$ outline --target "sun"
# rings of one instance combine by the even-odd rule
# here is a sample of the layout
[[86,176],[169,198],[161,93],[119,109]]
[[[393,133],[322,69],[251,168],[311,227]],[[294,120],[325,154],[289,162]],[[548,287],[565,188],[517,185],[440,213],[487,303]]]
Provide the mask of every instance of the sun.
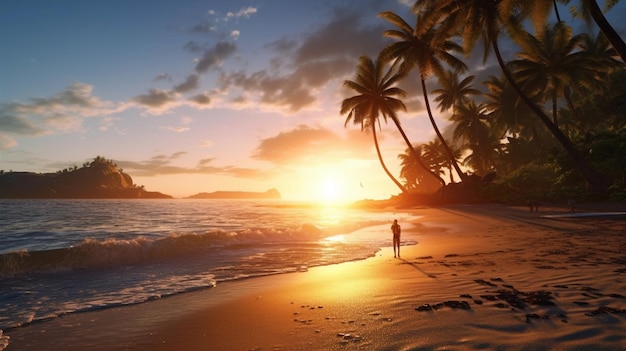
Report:
[[333,179],[327,178],[321,183],[320,188],[319,196],[321,202],[330,203],[334,203],[339,202],[342,198],[342,194],[341,189],[337,181]]
[[347,196],[344,177],[340,174],[331,170],[326,169],[316,171],[316,177],[312,178],[311,186],[309,190],[310,198],[315,202],[322,205],[335,205],[343,203],[347,201]]

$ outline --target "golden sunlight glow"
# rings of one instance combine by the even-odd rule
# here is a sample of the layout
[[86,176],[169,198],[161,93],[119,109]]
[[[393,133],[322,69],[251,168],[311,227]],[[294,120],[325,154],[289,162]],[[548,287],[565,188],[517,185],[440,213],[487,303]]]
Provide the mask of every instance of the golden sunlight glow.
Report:
[[[293,196],[294,199],[311,203],[325,207],[331,207],[335,208],[351,204],[356,201],[368,198],[382,198],[371,193],[378,192],[378,189],[384,189],[384,186],[380,187],[374,182],[363,181],[363,176],[356,171],[352,165],[339,164],[333,163],[327,163],[309,167],[303,166],[299,167],[297,181],[297,195]],[[285,190],[289,183],[290,179],[285,179]]]
[[337,235],[336,235],[325,238],[323,240],[324,243],[336,243],[345,242],[346,240],[345,235],[341,234]]
[[331,173],[327,173],[322,175],[318,178],[319,182],[317,186],[316,193],[313,198],[318,202],[322,204],[335,204],[346,201],[346,194],[344,190],[344,185],[341,177]]
[[322,199],[326,201],[333,202],[337,201],[340,197],[340,190],[338,185],[334,180],[330,179],[327,179],[323,182],[321,192]]

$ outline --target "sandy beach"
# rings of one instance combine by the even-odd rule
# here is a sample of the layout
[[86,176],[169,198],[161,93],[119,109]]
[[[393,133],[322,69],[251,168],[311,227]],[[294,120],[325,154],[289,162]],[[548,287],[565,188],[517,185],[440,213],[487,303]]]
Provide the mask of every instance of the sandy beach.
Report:
[[[401,258],[394,258],[391,247],[382,249],[375,257],[366,260],[313,268],[308,271],[223,283],[216,287],[132,306],[69,315],[4,332],[10,337],[9,350],[429,350],[626,350],[626,217],[543,217],[548,214],[565,213],[566,209],[544,208],[538,213],[519,207],[480,205],[410,210],[417,216],[409,223],[403,223],[403,238],[418,241],[417,245],[402,247]],[[362,230],[387,230],[391,246],[391,234],[387,227]]]

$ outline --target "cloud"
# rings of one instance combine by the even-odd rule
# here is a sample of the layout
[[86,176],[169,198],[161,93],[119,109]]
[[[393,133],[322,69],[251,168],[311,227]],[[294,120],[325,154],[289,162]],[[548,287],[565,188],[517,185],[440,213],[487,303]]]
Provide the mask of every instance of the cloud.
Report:
[[10,102],[0,105],[0,130],[6,133],[34,136],[53,133],[61,133],[82,128],[82,122],[87,118],[97,116],[105,116],[119,111],[123,108],[108,101],[104,101],[93,95],[93,85],[76,82],[61,92],[48,98],[34,98],[27,102]]
[[211,104],[211,99],[209,95],[207,94],[199,94],[189,98],[189,101],[198,105],[206,106]]
[[13,139],[5,135],[1,134],[0,135],[0,150],[6,150],[11,148],[17,145],[17,142]]
[[189,127],[185,127],[179,126],[178,127],[172,126],[167,126],[162,128],[175,132],[180,133],[185,132],[191,129]]
[[192,53],[200,53],[207,49],[206,48],[205,46],[196,42],[192,40],[188,42],[183,46],[183,49]]
[[17,113],[15,114],[10,114],[9,110],[18,110],[17,105],[12,103],[0,111],[0,130],[17,134],[26,135],[41,135],[46,133],[48,129],[40,127],[31,121],[28,116]]
[[190,117],[182,117],[180,121],[181,126],[168,126],[160,127],[174,132],[181,133],[189,130],[191,129],[185,125],[187,125],[191,124],[194,120]]
[[204,51],[202,57],[198,59],[195,69],[196,73],[203,73],[207,72],[211,68],[219,67],[225,59],[232,55],[236,50],[236,46],[234,43],[221,41],[211,48]]
[[[265,48],[271,50],[275,56],[271,61],[270,67],[250,73],[241,70],[223,73],[219,79],[220,88],[224,91],[240,97],[245,95],[249,101],[257,101],[265,105],[277,106],[290,112],[296,112],[315,104],[320,90],[345,78],[353,72],[358,57],[363,54],[375,55],[384,47],[385,41],[382,35],[384,28],[380,25],[369,25],[364,23],[364,9],[358,8],[338,8],[334,10],[329,20],[314,32],[301,35],[292,34],[267,44]],[[245,93],[235,93],[242,89]]]
[[194,167],[188,167],[178,166],[173,164],[187,154],[186,152],[177,152],[169,155],[157,155],[145,161],[115,161],[126,172],[135,176],[151,176],[181,174],[215,174],[246,178],[257,178],[265,176],[264,172],[257,169],[249,168],[243,168],[230,165],[220,167],[211,165],[215,159],[211,158],[200,159]]
[[207,33],[213,33],[217,31],[217,27],[214,25],[207,23],[201,23],[196,25],[191,28],[191,31],[197,33],[202,33],[206,34]]
[[226,19],[230,19],[234,18],[236,19],[241,17],[245,17],[247,18],[256,13],[257,13],[257,8],[251,7],[241,8],[238,12],[228,12],[226,16]]
[[199,146],[204,148],[208,147],[212,147],[214,144],[215,143],[211,140],[206,140],[202,142]]
[[346,137],[341,137],[330,130],[322,127],[312,127],[304,125],[299,125],[293,129],[281,132],[277,135],[269,138],[263,139],[250,157],[259,160],[267,161],[277,165],[285,165],[295,163],[312,163],[332,160],[354,158],[371,158],[370,154],[365,154],[363,150],[367,150],[363,145],[371,145],[371,139],[362,133],[348,132]]
[[156,82],[161,81],[171,81],[171,76],[167,73],[162,73],[158,75],[154,78],[155,83]]
[[175,86],[173,89],[174,92],[180,93],[184,93],[198,89],[199,85],[199,76],[196,74],[190,74],[184,82],[180,84]]
[[148,109],[153,113],[159,113],[170,108],[175,105],[177,105],[179,95],[173,91],[157,89],[151,89],[147,94],[143,94],[135,97],[131,99],[131,100],[139,105]]

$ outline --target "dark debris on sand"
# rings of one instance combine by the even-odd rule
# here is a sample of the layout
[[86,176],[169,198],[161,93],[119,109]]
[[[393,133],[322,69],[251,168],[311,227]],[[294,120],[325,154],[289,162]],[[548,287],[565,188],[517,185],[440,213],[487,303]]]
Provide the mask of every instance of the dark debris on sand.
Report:
[[[480,295],[480,299],[475,298],[469,294],[461,294],[460,298],[469,300],[476,305],[483,305],[483,301],[489,301],[495,303],[491,306],[502,309],[509,309],[513,311],[526,311],[532,306],[556,306],[552,292],[547,290],[542,290],[527,292],[521,291],[509,284],[505,284],[501,278],[493,278],[488,280],[478,279],[473,281],[488,288],[485,294]],[[461,309],[468,310],[472,308],[469,301],[459,301],[451,300],[435,304],[426,303],[414,309],[417,311],[433,311],[448,307],[455,309]],[[611,297],[617,299],[626,299],[626,296],[618,293],[603,293],[595,288],[586,286],[581,288],[581,295],[587,299],[595,300],[601,297]],[[524,315],[526,323],[531,323],[532,321],[547,320],[554,318],[559,319],[564,323],[568,323],[568,316],[563,313],[550,316],[549,314],[528,313]],[[593,310],[584,314],[588,316],[595,316],[605,314],[626,314],[626,309],[622,309],[608,306],[601,306]],[[582,307],[587,307],[592,306],[590,302],[577,300],[572,303]],[[560,289],[570,289],[569,285],[555,285],[554,287]]]

